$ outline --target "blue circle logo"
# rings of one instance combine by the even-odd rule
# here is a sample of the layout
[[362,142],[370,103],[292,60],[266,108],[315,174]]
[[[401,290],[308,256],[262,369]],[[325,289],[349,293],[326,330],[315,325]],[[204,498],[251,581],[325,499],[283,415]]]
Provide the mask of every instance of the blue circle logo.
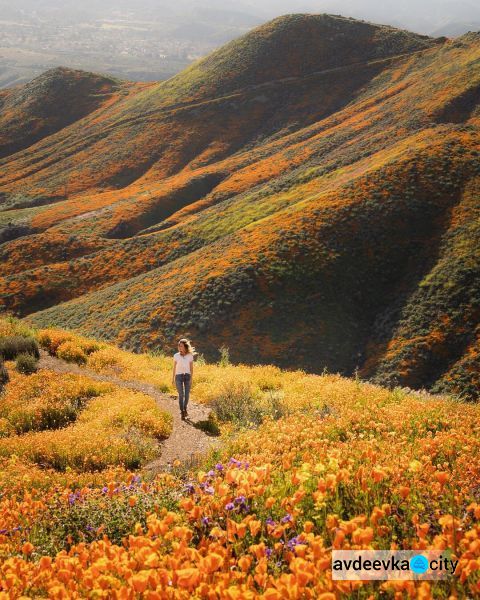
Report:
[[429,568],[429,562],[425,556],[421,555],[416,555],[410,559],[410,568],[414,573],[418,574],[422,574],[426,572]]

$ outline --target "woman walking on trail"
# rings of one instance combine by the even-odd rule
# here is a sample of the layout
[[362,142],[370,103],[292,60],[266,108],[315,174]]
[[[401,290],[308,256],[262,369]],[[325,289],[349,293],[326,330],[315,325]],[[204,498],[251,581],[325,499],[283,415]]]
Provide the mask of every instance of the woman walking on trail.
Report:
[[178,391],[179,399],[179,404],[182,420],[188,416],[187,407],[189,399],[189,395],[193,377],[193,363],[195,350],[190,341],[185,338],[181,338],[178,343],[178,352],[174,354],[173,377],[172,381]]

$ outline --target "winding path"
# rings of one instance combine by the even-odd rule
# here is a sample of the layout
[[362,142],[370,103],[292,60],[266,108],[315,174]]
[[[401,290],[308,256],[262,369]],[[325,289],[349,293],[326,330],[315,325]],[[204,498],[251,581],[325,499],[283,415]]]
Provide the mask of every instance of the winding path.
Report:
[[173,428],[170,437],[160,443],[160,456],[143,467],[147,471],[156,472],[170,470],[176,460],[186,465],[193,464],[207,453],[209,449],[218,446],[218,438],[207,435],[199,426],[201,422],[207,420],[210,412],[209,407],[189,401],[188,408],[189,418],[183,422],[180,416],[176,396],[162,393],[157,390],[154,385],[139,381],[125,381],[114,376],[100,374],[91,370],[49,355],[46,351],[41,351],[41,357],[38,365],[39,369],[46,369],[59,373],[73,373],[85,375],[95,380],[109,382],[121,387],[142,392],[154,398],[161,409],[173,415]]

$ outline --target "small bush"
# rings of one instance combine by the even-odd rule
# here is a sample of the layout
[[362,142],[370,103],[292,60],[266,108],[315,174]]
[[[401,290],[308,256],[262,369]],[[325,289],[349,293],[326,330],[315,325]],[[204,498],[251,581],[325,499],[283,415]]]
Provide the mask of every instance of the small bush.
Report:
[[267,392],[280,390],[282,387],[282,382],[281,371],[276,367],[270,365],[266,366],[258,367],[258,376],[255,380],[260,390]]
[[87,356],[81,347],[72,341],[64,341],[58,348],[56,353],[57,357],[66,361],[75,363],[79,365],[85,365],[87,361]]
[[35,330],[24,322],[14,317],[8,316],[0,316],[0,338],[10,336],[35,337]]
[[99,373],[120,371],[121,369],[118,353],[113,352],[109,347],[95,352],[88,357],[88,367]]
[[211,405],[213,411],[219,422],[231,422],[240,427],[253,426],[257,426],[261,424],[266,417],[277,419],[284,415],[285,411],[283,405],[280,400],[275,394],[271,393],[266,397],[258,397],[253,394],[251,386],[245,383],[231,383],[226,386],[220,396],[214,399]]
[[86,355],[89,355],[100,350],[103,346],[103,345],[97,342],[83,338],[79,338],[78,343],[81,348]]
[[162,383],[154,386],[156,390],[161,393],[169,393],[171,389],[171,386],[167,383]]
[[16,364],[16,370],[20,373],[26,375],[31,375],[37,371],[37,365],[38,361],[35,357],[29,354],[21,354],[17,357]]
[[147,352],[147,354],[149,357],[156,358],[165,358],[166,356],[165,352],[163,349],[159,348],[155,348]]
[[7,370],[1,359],[0,361],[0,392],[1,392],[3,388],[9,380],[9,375]]
[[225,346],[223,346],[219,348],[220,356],[219,362],[219,366],[224,367],[226,367],[230,365],[230,361],[229,348]]
[[58,348],[65,342],[74,340],[72,334],[60,330],[50,329],[45,330],[41,330],[37,337],[39,343],[41,347],[48,351],[52,355],[56,355]]
[[38,343],[33,337],[13,336],[6,337],[0,338],[0,357],[4,360],[15,360],[19,354],[28,354],[38,359],[40,356]]
[[206,365],[206,360],[203,354],[204,353],[200,353],[196,355],[196,359],[195,361],[198,366],[202,366]]
[[277,420],[287,415],[288,411],[287,408],[280,398],[278,394],[270,390],[268,396],[264,401],[263,406],[265,416],[268,416],[275,420]]
[[16,432],[10,422],[6,418],[2,417],[0,417],[0,438],[7,437],[8,437]]
[[39,332],[37,336],[38,341],[41,347],[48,351],[52,356],[58,356],[58,352],[61,346],[68,342],[75,345],[82,350],[85,355],[89,355],[100,350],[106,346],[104,344],[67,331],[56,329],[44,329]]

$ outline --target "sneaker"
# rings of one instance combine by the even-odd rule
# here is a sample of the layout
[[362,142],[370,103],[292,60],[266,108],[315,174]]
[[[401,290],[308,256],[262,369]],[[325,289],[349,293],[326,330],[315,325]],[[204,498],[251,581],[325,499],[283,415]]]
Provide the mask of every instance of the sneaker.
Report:
[[181,411],[181,419],[184,420],[185,420],[185,415],[186,417],[185,411]]
[[187,417],[188,417],[188,413],[186,409],[184,411],[184,416]]

